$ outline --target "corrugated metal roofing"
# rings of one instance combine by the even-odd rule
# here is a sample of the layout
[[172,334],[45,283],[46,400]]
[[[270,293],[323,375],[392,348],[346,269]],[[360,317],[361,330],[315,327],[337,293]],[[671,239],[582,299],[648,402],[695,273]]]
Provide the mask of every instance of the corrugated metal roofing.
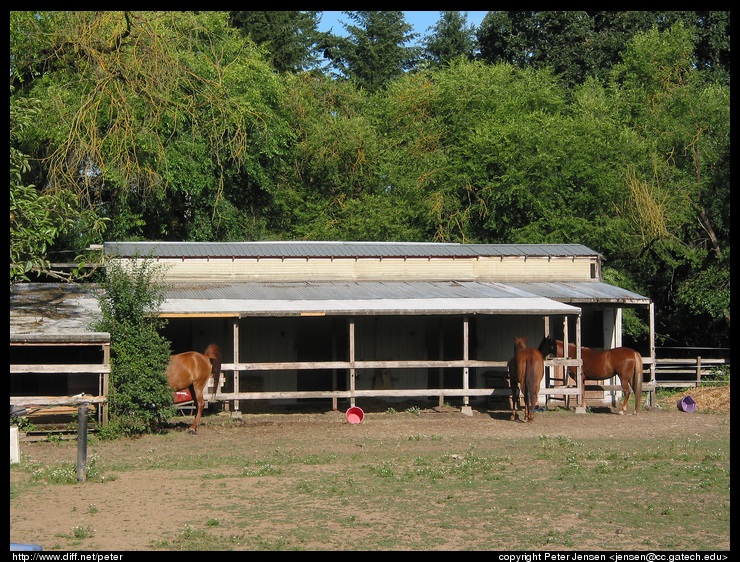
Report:
[[171,299],[215,299],[230,300],[235,299],[258,300],[346,300],[456,298],[496,298],[543,297],[567,303],[607,302],[633,304],[649,304],[649,299],[633,292],[601,282],[545,282],[507,283],[460,281],[414,282],[394,281],[363,281],[359,282],[345,281],[321,282],[306,281],[302,282],[249,282],[227,283],[180,283],[170,284],[167,294]]
[[168,316],[219,315],[247,317],[254,316],[267,316],[271,317],[309,315],[343,316],[348,315],[467,315],[490,314],[533,315],[547,315],[580,314],[580,309],[550,299],[534,297],[502,298],[371,299],[315,300],[188,300],[169,299],[161,306],[161,313]]
[[[318,313],[329,315],[456,314],[580,314],[579,308],[531,293],[521,288],[497,283],[463,282],[346,282],[264,283],[251,282],[227,284],[184,284],[168,286],[165,301],[160,309],[162,314],[174,316],[180,315],[283,316]],[[27,335],[81,334],[81,338],[89,337],[92,323],[100,319],[100,310],[96,295],[101,288],[93,284],[48,284],[34,283],[12,285],[10,299],[10,325],[11,341]]]
[[168,315],[211,314],[231,314],[243,316],[255,316],[268,315],[277,316],[316,313],[327,315],[420,314],[579,314],[580,309],[499,283],[464,282],[390,282],[364,281],[360,282],[249,282],[226,284],[170,284],[167,293],[167,301],[161,306],[161,312]]
[[[168,285],[162,312],[169,315],[201,314],[262,315],[283,316],[318,311],[328,314],[400,314],[405,313],[428,314],[577,314],[580,309],[569,305],[604,303],[619,305],[649,305],[650,299],[630,291],[601,282],[540,282],[520,283],[466,282],[338,281],[334,282],[287,282],[185,283]],[[92,284],[33,284],[13,285],[10,297],[10,325],[11,337],[15,334],[89,332],[89,325],[100,317],[96,294],[99,288]]]
[[123,257],[158,257],[227,258],[238,257],[261,258],[313,257],[322,258],[390,257],[472,257],[529,256],[573,257],[578,256],[598,256],[598,253],[580,244],[471,244],[449,243],[302,241],[270,241],[266,242],[104,242],[105,255]]
[[582,304],[589,303],[611,303],[623,305],[650,305],[649,298],[616,286],[601,282],[542,282],[508,283],[508,287],[519,288],[532,294],[557,300],[561,302]]
[[388,299],[477,298],[511,298],[536,295],[513,290],[506,285],[495,283],[465,282],[412,282],[394,281],[390,282],[372,281],[353,282],[336,281],[332,282],[243,282],[217,284],[182,283],[168,284],[167,299],[276,300],[344,300],[361,299],[365,300]]

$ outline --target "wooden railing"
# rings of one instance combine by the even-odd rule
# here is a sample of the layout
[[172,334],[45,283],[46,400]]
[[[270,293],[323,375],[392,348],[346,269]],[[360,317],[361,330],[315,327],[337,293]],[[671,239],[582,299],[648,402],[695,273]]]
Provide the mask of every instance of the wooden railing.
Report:
[[[384,390],[351,388],[344,390],[306,391],[280,391],[224,392],[222,388],[226,379],[222,376],[216,401],[232,401],[262,399],[331,398],[335,400],[342,398],[379,397],[421,397],[438,396],[441,405],[446,397],[508,396],[511,390],[504,388],[451,388],[429,389],[425,388]],[[645,380],[642,391],[650,393],[649,404],[653,402],[656,388],[693,387],[709,382],[726,383],[725,380],[707,380],[718,366],[730,365],[725,359],[699,357],[682,359],[669,358],[655,359],[645,358]],[[359,369],[426,367],[448,368],[453,367],[496,368],[505,370],[508,362],[464,360],[460,361],[371,361],[311,363],[224,363],[222,367],[224,374],[255,371],[267,371],[285,369],[346,369],[352,367]],[[107,401],[109,364],[86,364],[82,365],[10,365],[10,374],[36,373],[98,374],[100,378],[99,396],[19,396],[10,398],[11,405],[25,406],[40,405],[63,405],[98,404],[103,410]],[[580,393],[574,386],[554,386],[542,390],[541,394],[566,396],[577,398]],[[553,359],[546,361],[547,366],[556,364],[564,367],[577,364],[577,359]],[[621,390],[619,384],[599,384],[599,390]],[[654,367],[655,381],[649,380],[649,368]],[[104,426],[107,421],[107,409],[101,421]],[[210,399],[212,390],[209,386],[206,396]]]
[[677,359],[673,358],[660,358],[655,360],[655,385],[660,388],[685,388],[696,387],[702,384],[726,384],[727,380],[715,380],[711,378],[718,367],[726,365],[729,367],[729,362],[722,358],[704,358],[698,357]]
[[10,364],[9,371],[11,375],[21,375],[32,374],[36,375],[53,374],[80,375],[93,375],[98,376],[98,395],[91,395],[82,393],[72,396],[10,396],[10,406],[32,407],[73,406],[79,408],[81,404],[94,404],[98,406],[97,414],[99,423],[104,426],[108,421],[107,398],[109,384],[110,364]]

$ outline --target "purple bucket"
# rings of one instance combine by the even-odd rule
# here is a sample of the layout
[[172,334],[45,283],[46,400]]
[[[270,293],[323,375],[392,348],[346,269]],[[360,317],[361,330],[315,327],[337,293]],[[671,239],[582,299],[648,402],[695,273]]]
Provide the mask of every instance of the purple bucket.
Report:
[[696,410],[697,404],[694,399],[690,396],[685,396],[678,401],[677,406],[679,410],[685,412],[690,413]]

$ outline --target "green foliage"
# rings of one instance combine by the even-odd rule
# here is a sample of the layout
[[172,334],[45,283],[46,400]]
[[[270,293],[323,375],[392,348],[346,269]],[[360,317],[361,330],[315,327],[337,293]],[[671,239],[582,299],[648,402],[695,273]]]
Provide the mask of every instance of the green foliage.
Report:
[[348,37],[328,35],[320,44],[326,57],[339,76],[350,80],[356,87],[372,92],[380,91],[392,81],[400,77],[405,71],[414,67],[419,57],[419,48],[403,46],[417,38],[417,34],[411,32],[412,26],[406,22],[402,11],[344,11],[348,18],[357,25],[345,24]]
[[432,29],[432,33],[422,41],[425,50],[424,57],[433,67],[439,67],[448,64],[457,57],[463,57],[468,60],[473,60],[477,43],[474,26],[467,25],[467,12],[451,11],[442,11],[440,19]]
[[693,67],[707,70],[715,81],[729,84],[729,38],[730,12],[718,11],[560,11],[490,11],[484,19],[478,31],[481,58],[490,63],[506,62],[517,66],[538,68],[549,67],[569,86],[581,85],[593,75],[603,81],[608,77],[611,67],[619,62],[631,39],[637,34],[654,29],[660,33],[679,23],[690,29],[695,38],[691,53]]
[[[29,473],[31,482],[47,485],[72,485],[78,483],[76,462],[64,461],[48,466],[35,461],[30,463],[22,460],[21,465],[21,469]],[[85,480],[89,482],[104,482],[106,478],[98,465],[98,455],[91,455],[86,461],[86,467]]]
[[[581,243],[599,252],[622,282],[654,300],[659,337],[691,345],[726,345],[729,340],[730,163],[729,12],[541,11],[490,12],[478,31],[480,58],[468,61],[469,31],[460,12],[443,12],[425,45],[428,65],[416,67],[417,50],[405,45],[413,38],[401,12],[348,12],[347,38],[315,35],[315,12],[52,12],[11,12],[11,259],[11,280],[25,278],[101,239],[132,240],[251,240],[286,239],[445,241],[493,243]],[[318,68],[296,73],[315,53],[313,39],[319,40],[334,77]],[[644,334],[643,321],[625,313],[630,338]],[[97,215],[111,220],[105,225],[94,222]]]
[[174,413],[172,393],[167,384],[166,371],[170,353],[169,343],[159,335],[165,321],[158,317],[159,307],[164,299],[164,288],[160,283],[161,267],[149,259],[141,259],[133,262],[128,270],[120,263],[113,261],[108,266],[106,279],[103,285],[104,292],[98,297],[103,319],[94,326],[94,330],[110,332],[111,336],[111,373],[109,399],[111,422],[111,428],[101,438],[157,432]]
[[[97,241],[104,228],[105,219],[99,218],[94,211],[78,209],[78,200],[73,192],[65,189],[56,192],[39,190],[35,185],[24,185],[24,178],[30,170],[28,157],[13,145],[23,138],[24,133],[41,114],[40,100],[31,98],[11,99],[10,112],[10,284],[29,280],[29,275],[43,273],[66,280],[80,279],[85,276],[81,267],[67,273],[52,270],[48,254],[54,243],[66,233],[71,231],[79,234],[81,229],[86,232],[88,241]],[[76,260],[82,263],[84,258],[77,256]]]
[[317,29],[319,18],[318,12],[281,10],[282,11],[230,11],[229,21],[231,25],[241,30],[242,34],[250,37],[258,45],[263,45],[267,48],[271,62],[278,72],[298,72],[312,68],[318,65],[319,54],[314,46],[322,34]]
[[26,417],[22,415],[10,415],[10,426],[14,426],[18,427],[20,431],[32,431],[36,429],[35,424]]
[[692,278],[685,281],[679,288],[677,298],[677,303],[686,307],[694,314],[706,314],[715,319],[729,318],[730,302],[730,269],[729,264],[711,266],[707,269],[699,272]]

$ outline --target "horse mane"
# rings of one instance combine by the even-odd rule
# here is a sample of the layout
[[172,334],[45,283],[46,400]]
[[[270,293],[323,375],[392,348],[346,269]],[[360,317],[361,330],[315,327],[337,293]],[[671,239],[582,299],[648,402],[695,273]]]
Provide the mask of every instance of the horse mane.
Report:
[[213,395],[214,401],[219,386],[220,380],[222,357],[222,353],[218,345],[213,343],[208,345],[203,354],[210,359],[211,365],[211,372],[214,379],[214,384]]

